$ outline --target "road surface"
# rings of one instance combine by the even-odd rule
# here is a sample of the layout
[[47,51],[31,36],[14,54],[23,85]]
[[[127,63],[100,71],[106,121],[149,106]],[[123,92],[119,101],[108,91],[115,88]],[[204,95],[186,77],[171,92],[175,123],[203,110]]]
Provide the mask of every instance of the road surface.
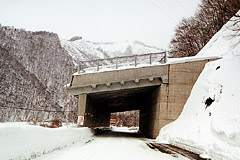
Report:
[[129,132],[121,130],[117,130],[113,131],[110,131],[103,134],[94,136],[91,140],[83,144],[75,144],[71,147],[67,147],[64,149],[47,154],[36,159],[41,160],[97,160],[188,160],[180,155],[174,155],[178,157],[174,157],[168,154],[161,153],[160,151],[154,150],[148,147],[146,143],[149,139],[139,136],[136,132],[132,131]]

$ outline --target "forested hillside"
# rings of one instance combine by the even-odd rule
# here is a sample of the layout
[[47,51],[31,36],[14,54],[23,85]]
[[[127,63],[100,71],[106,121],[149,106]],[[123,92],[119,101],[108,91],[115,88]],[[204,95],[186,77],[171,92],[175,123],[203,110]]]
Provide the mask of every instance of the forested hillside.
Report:
[[[65,112],[66,98],[66,90],[64,86],[68,81],[73,69],[73,64],[72,57],[62,48],[57,34],[46,32],[29,32],[22,29],[16,29],[12,27],[8,27],[0,26],[0,67],[0,84],[1,88],[0,97],[0,121],[25,121],[33,119],[46,120],[50,120],[56,118],[66,121],[66,115],[70,113],[69,117],[74,117],[75,112]],[[76,105],[75,108],[71,108],[70,110],[76,110]],[[72,103],[76,103],[73,99]],[[74,106],[71,103],[70,106]]]

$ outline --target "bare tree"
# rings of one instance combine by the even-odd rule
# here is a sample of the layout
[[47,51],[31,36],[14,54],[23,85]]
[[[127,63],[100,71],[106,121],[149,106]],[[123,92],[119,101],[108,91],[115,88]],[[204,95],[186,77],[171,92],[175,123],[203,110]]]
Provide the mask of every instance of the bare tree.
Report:
[[116,121],[116,122],[115,126],[119,126],[120,127],[125,126],[127,127],[136,126],[134,127],[139,126],[139,111],[137,110],[135,111],[129,111],[121,112],[111,113],[111,119],[115,119]]
[[[175,35],[172,39],[170,43],[170,55],[173,57],[180,57],[193,56],[197,54],[206,44],[216,32],[218,32],[221,28],[231,17],[236,16],[240,16],[235,13],[240,9],[240,0],[202,0],[196,13],[194,16],[188,19],[183,19],[179,24],[175,30]],[[240,23],[237,20],[236,23]]]

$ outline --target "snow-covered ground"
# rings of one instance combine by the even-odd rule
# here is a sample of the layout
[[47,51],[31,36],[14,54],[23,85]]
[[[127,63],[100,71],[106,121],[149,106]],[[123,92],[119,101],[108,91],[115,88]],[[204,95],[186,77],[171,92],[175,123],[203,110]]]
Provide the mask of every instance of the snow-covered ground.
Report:
[[54,129],[31,125],[27,123],[23,122],[7,122],[5,123],[0,123],[0,160],[6,160],[10,159],[14,160],[17,159],[25,159],[34,158],[66,147],[74,144],[75,143],[81,144],[91,139],[93,135],[89,128],[76,128],[76,125],[72,125],[64,126],[60,128],[54,128]]
[[140,137],[137,133],[138,131],[138,127],[112,127],[113,132],[109,132],[96,136],[87,128],[77,128],[75,124],[68,125],[58,128],[47,128],[31,125],[25,122],[8,122],[6,123],[0,123],[0,160],[18,160],[25,159],[48,160],[84,159],[85,160],[89,159],[94,160],[106,160],[110,159],[119,160],[125,159],[138,160],[154,160],[158,159],[171,160],[188,160],[180,155],[175,155],[177,158],[167,154],[164,154],[158,151],[149,148],[146,143],[148,139]]
[[233,29],[236,27],[240,28],[239,23],[233,27],[234,17],[231,22],[230,20],[209,42],[198,54],[195,58],[199,58],[209,56],[216,56],[223,57],[222,59],[207,63],[203,71],[194,86],[181,114],[177,120],[162,128],[157,139],[160,142],[169,143],[192,150],[201,154],[205,157],[209,157],[213,159],[229,159],[233,160],[240,159],[240,89],[240,36],[233,36],[237,34]]
[[82,144],[76,144],[72,146],[59,151],[54,152],[43,156],[36,159],[39,160],[64,160],[68,159],[75,160],[81,159],[86,160],[159,160],[188,160],[180,155],[176,155],[179,157],[174,157],[170,155],[162,153],[158,151],[152,149],[147,146],[146,141],[147,139],[139,137],[135,132],[137,130],[129,130],[128,128],[124,128],[114,127],[114,131],[105,133],[101,135],[94,136],[88,143]]

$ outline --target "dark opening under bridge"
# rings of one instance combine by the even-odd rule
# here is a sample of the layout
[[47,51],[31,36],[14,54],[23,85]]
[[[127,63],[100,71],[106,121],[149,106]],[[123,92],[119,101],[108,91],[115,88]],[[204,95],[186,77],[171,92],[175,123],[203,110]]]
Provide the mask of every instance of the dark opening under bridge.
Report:
[[[165,125],[177,119],[182,110],[185,103],[190,94],[192,88],[199,75],[207,62],[217,59],[205,59],[191,60],[182,63],[162,64],[159,61],[161,58],[157,60],[160,65],[148,65],[123,69],[119,68],[114,70],[102,71],[96,66],[97,72],[87,73],[88,72],[82,73],[80,69],[78,74],[73,75],[68,89],[69,93],[77,97],[78,99],[78,116],[84,116],[84,121],[83,126],[90,127],[102,127],[109,126],[110,120],[110,114],[114,112],[118,112],[134,110],[140,110],[140,114],[139,131],[149,137],[156,138],[160,129]],[[134,65],[136,62],[134,57],[134,59]],[[99,65],[99,61],[95,61]],[[148,61],[152,63],[152,60]]]

